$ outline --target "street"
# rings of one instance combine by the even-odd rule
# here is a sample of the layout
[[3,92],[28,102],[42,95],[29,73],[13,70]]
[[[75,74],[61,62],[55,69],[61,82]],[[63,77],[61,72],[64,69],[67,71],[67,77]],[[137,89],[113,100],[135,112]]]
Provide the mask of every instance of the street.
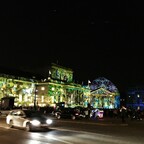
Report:
[[40,144],[57,144],[55,143],[64,144],[82,144],[80,143],[87,144],[89,143],[94,144],[129,144],[127,143],[136,144],[143,144],[144,139],[143,137],[143,133],[144,121],[129,121],[125,124],[122,124],[120,120],[116,120],[112,119],[92,121],[86,120],[78,120],[74,121],[70,120],[55,120],[55,122],[53,126],[47,131],[43,131],[27,132],[26,131],[14,128],[10,129],[5,123],[5,118],[0,118],[0,137],[1,141],[0,143],[5,144],[13,144],[11,143],[17,144],[21,143],[22,144],[33,144],[31,143]]

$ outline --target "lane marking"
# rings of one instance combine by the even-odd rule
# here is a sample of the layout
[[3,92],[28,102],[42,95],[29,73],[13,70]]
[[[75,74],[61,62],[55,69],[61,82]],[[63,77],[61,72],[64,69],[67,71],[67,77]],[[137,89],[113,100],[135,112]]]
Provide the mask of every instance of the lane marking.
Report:
[[[75,144],[67,141],[63,140],[62,140],[52,137],[50,137],[50,139],[54,139],[53,140],[61,142],[67,144]],[[46,137],[46,136],[45,135],[45,137]]]

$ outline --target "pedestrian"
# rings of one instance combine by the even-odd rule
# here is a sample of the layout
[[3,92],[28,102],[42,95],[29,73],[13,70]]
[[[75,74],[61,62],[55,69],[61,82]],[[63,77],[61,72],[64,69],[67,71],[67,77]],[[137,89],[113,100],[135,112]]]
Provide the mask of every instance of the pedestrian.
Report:
[[89,120],[91,116],[91,106],[89,102],[88,104],[88,116]]
[[121,109],[120,109],[122,122],[123,123],[127,122],[125,121],[126,115],[126,107],[124,106],[123,105]]
[[142,120],[141,116],[141,112],[140,107],[138,107],[136,112],[136,116],[137,120]]

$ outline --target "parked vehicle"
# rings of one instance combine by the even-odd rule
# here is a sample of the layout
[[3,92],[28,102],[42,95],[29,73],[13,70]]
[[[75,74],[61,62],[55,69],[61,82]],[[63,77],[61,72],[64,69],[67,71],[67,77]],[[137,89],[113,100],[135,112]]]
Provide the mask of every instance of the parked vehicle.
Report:
[[48,129],[51,124],[52,124],[53,120],[51,119],[50,119],[43,114],[38,112],[38,111],[29,110],[25,110],[17,109],[18,110],[13,110],[9,112],[9,113],[6,117],[6,122],[9,126],[10,128],[15,127],[17,127],[25,129],[27,131],[31,131],[36,129],[40,129],[45,128],[43,129]]
[[74,120],[77,119],[83,118],[86,116],[77,109],[75,108],[61,108],[63,109],[59,109],[54,112],[54,114],[57,119],[66,118]]
[[93,118],[103,118],[104,111],[100,109],[94,108],[96,109],[92,109],[91,112],[90,117]]

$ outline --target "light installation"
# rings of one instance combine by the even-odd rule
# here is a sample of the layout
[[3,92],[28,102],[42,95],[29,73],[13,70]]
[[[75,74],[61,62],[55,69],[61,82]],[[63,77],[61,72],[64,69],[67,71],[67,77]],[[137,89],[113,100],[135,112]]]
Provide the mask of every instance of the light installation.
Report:
[[0,100],[2,97],[9,96],[14,96],[15,98],[15,105],[18,106],[31,106],[35,105],[40,106],[53,105],[60,102],[64,102],[68,106],[79,105],[79,104],[83,105],[83,94],[85,90],[80,84],[77,84],[73,82],[73,71],[70,69],[64,68],[54,64],[52,64],[51,69],[50,67],[49,72],[48,79],[44,81],[35,81],[30,79],[26,79],[26,78],[2,74],[0,77]]
[[120,104],[120,95],[117,88],[116,87],[112,82],[107,79],[103,77],[96,79],[91,83],[86,88],[79,84],[74,83],[73,80],[73,71],[70,69],[61,67],[57,65],[53,64],[49,70],[49,73],[47,81],[43,81],[43,82],[35,80],[28,79],[21,77],[17,77],[6,75],[0,75],[0,98],[4,97],[5,96],[16,96],[15,101],[17,105],[31,106],[34,105],[34,100],[38,106],[52,105],[61,102],[66,102],[64,103],[68,106],[82,105],[81,106],[87,107],[89,102],[94,108],[103,108],[108,109],[119,108]]
[[50,74],[51,72],[51,77],[52,79],[61,81],[66,82],[72,82],[73,80],[73,71],[72,70],[67,68],[68,69],[59,66],[55,64],[52,64],[52,66],[50,72],[51,70]]
[[110,81],[107,79],[103,77],[100,77],[96,79],[91,83],[90,87],[91,91],[91,105],[96,108],[100,108],[109,109],[119,108],[120,106],[120,95],[118,90],[114,84]]
[[15,98],[15,105],[23,105],[27,106],[29,105],[33,105],[34,98],[35,84],[36,83],[31,82],[26,79],[21,77],[17,78],[13,76],[7,75],[0,75],[0,99],[4,97],[10,96],[14,96]]

